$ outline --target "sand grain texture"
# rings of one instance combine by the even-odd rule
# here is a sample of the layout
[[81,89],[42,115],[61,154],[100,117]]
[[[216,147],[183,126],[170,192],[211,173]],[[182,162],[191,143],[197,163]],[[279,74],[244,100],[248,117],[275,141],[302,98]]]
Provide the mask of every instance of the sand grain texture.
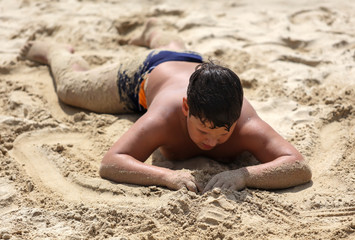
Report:
[[[208,3],[202,0],[190,1],[78,1],[72,0],[52,1],[18,0],[8,1],[2,0],[0,7],[0,239],[261,239],[355,239],[355,229],[355,26],[355,1],[212,1]],[[139,116],[97,114],[70,107],[58,101],[52,79],[47,68],[27,61],[17,62],[16,57],[23,44],[31,37],[41,40],[52,40],[73,46],[78,54],[84,57],[92,67],[121,61],[131,55],[144,51],[144,48],[127,45],[128,41],[142,30],[144,19],[155,17],[162,21],[164,28],[183,37],[189,48],[211,57],[232,68],[241,78],[246,96],[256,108],[260,116],[303,153],[313,170],[313,181],[308,184],[280,191],[265,191],[248,189],[238,192],[221,191],[217,189],[203,195],[197,195],[186,190],[172,191],[158,187],[142,187],[125,184],[114,184],[99,177],[98,168],[103,154],[133,123]],[[249,164],[255,164],[255,160],[248,154],[242,155],[234,164],[222,165],[208,159],[196,158],[191,164],[167,162],[156,152],[147,162],[176,169],[189,167],[200,181],[207,182],[215,173]]]

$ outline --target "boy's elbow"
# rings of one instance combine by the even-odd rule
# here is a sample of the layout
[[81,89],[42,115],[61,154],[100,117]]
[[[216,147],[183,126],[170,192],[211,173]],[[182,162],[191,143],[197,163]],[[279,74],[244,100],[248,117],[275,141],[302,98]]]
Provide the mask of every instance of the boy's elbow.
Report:
[[312,177],[312,173],[311,169],[307,163],[306,166],[305,173],[306,177],[305,177],[307,181],[307,182],[311,181]]
[[296,166],[298,170],[298,175],[301,182],[302,183],[306,183],[310,181],[311,181],[312,177],[312,173],[311,169],[304,159],[301,160],[296,162]]
[[108,152],[109,153],[106,153],[101,162],[98,172],[101,178],[107,179],[112,181],[119,182],[121,179],[120,173],[122,170],[121,158],[117,154]]
[[100,165],[99,170],[99,174],[101,178],[107,178],[105,179],[109,178],[110,166],[108,162],[109,162],[109,158],[107,154],[103,157],[103,158]]
[[101,178],[107,178],[107,165],[102,161],[99,168],[99,174]]

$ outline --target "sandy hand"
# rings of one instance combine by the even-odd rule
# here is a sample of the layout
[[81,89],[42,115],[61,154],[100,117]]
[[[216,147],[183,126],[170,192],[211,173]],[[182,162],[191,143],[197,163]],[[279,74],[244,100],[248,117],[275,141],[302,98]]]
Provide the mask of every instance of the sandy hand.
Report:
[[185,187],[190,191],[197,193],[197,192],[202,190],[202,189],[191,174],[192,173],[182,170],[176,170],[169,174],[169,175],[166,180],[167,181],[166,185],[169,189],[176,190]]
[[233,190],[240,190],[244,188],[245,188],[245,175],[243,170],[242,169],[238,169],[236,170],[226,171],[215,175],[208,183],[202,192],[206,192],[212,190],[213,188],[217,188]]

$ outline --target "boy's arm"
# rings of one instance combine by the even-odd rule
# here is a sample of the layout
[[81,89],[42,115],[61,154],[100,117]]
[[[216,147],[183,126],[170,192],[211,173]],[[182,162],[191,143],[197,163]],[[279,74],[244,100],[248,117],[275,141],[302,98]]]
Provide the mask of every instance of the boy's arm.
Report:
[[302,184],[310,181],[312,176],[311,170],[300,153],[288,142],[266,123],[257,116],[255,118],[249,127],[252,129],[246,138],[247,144],[246,149],[254,155],[262,164],[253,166],[245,167],[240,170],[243,171],[246,187],[269,189],[278,189],[290,187]]
[[101,177],[122,183],[129,183],[141,185],[153,185],[164,186],[176,190],[180,188],[185,187],[192,191],[197,192],[197,185],[194,178],[190,173],[182,171],[176,171],[143,163],[151,154],[155,150],[164,143],[164,139],[167,133],[164,119],[160,119],[159,117],[151,117],[147,112],[117,141],[105,155],[101,163],[99,173]]
[[251,114],[243,125],[244,125],[238,134],[243,148],[253,154],[261,163],[260,165],[250,166],[230,171],[223,172],[213,177],[203,191],[207,191],[215,187],[228,188],[235,190],[239,190],[245,187],[268,189],[280,189],[295,186],[310,181],[312,175],[310,169],[299,152],[266,123],[258,117],[254,110],[251,108]]

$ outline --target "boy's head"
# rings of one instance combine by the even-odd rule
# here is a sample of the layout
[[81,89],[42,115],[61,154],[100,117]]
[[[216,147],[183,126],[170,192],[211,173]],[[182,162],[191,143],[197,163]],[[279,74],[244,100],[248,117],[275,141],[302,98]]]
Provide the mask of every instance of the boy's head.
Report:
[[191,75],[187,91],[187,103],[189,111],[189,115],[199,119],[204,124],[208,123],[211,128],[225,128],[228,132],[231,127],[237,120],[240,116],[243,102],[243,91],[239,77],[234,72],[227,68],[215,64],[211,62],[206,62],[201,64],[196,68],[195,72]]

